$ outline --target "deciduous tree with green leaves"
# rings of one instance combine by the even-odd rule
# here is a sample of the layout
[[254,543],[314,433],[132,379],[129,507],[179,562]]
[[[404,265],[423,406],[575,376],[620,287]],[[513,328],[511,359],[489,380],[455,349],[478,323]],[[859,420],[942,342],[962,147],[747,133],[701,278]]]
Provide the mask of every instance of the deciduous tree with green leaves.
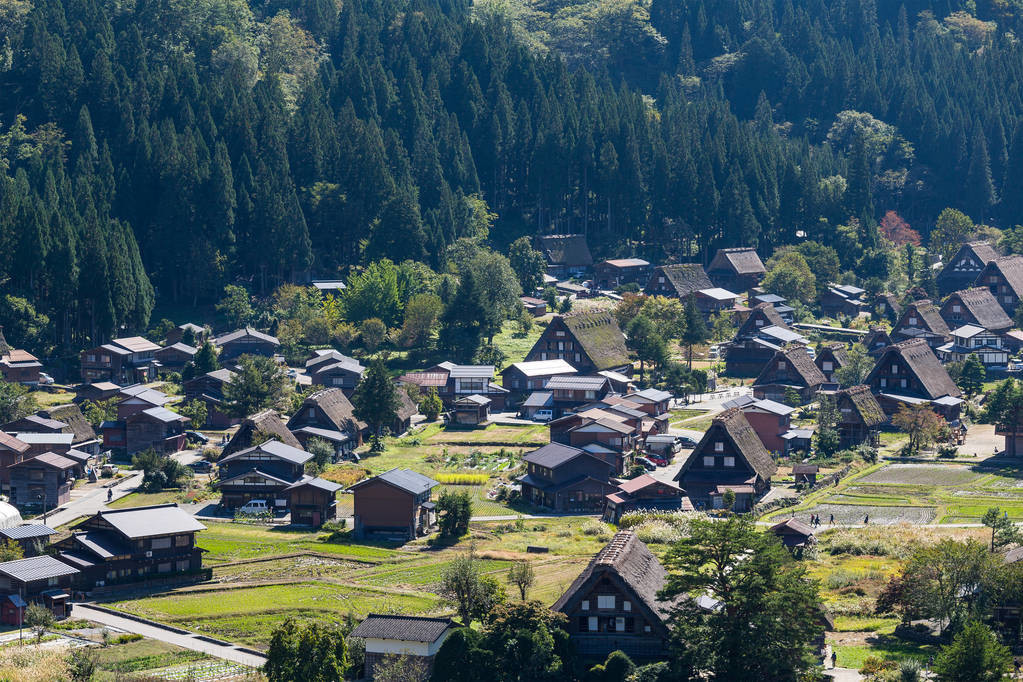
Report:
[[958,632],[951,643],[942,648],[934,662],[933,671],[938,682],[997,682],[1003,679],[1010,671],[1012,664],[1012,655],[1008,648],[999,643],[997,636],[989,627],[978,621],[972,621]]
[[261,410],[282,405],[288,393],[289,384],[285,369],[272,358],[255,355],[243,355],[238,360],[236,372],[231,381],[223,386],[227,411],[234,416],[244,418]]
[[527,295],[534,296],[536,289],[542,286],[544,281],[543,276],[546,271],[546,262],[542,253],[534,248],[528,237],[519,237],[509,246],[508,259],[511,266],[517,276],[523,292]]
[[270,682],[334,682],[343,679],[349,667],[349,658],[345,631],[336,625],[322,621],[311,621],[301,624],[288,617],[273,630],[262,672]]
[[980,392],[986,379],[986,369],[977,354],[971,353],[964,362],[960,373],[956,383],[967,397],[971,398]]

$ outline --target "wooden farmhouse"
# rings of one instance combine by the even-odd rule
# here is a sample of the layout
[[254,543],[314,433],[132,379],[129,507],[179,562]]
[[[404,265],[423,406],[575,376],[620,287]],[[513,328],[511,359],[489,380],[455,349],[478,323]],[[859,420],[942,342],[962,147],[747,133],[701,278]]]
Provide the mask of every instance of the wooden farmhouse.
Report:
[[29,453],[30,445],[12,435],[0,430],[0,493],[9,494],[11,476],[10,475],[10,467],[19,462]]
[[551,608],[568,617],[567,631],[575,649],[581,656],[603,660],[613,651],[622,651],[634,660],[660,659],[667,655],[668,630],[665,622],[671,605],[658,600],[657,594],[665,585],[667,575],[665,570],[643,542],[631,531],[618,532],[595,557]]
[[862,297],[865,293],[864,289],[851,285],[846,285],[831,283],[828,288],[820,297],[819,301],[822,311],[825,315],[834,316],[856,317],[869,307]]
[[311,453],[271,440],[221,457],[218,461],[219,475],[218,488],[221,494],[221,505],[229,509],[235,509],[254,499],[265,500],[270,509],[282,511],[287,507],[287,488],[303,479],[305,464],[313,458]]
[[197,400],[205,404],[207,409],[206,428],[225,429],[241,422],[242,419],[233,415],[228,412],[225,388],[234,378],[235,374],[231,369],[218,369],[204,374],[184,382],[183,387],[186,403]]
[[455,627],[451,619],[414,616],[369,614],[366,619],[349,635],[363,640],[365,648],[364,666],[361,679],[371,682],[392,682],[375,672],[378,667],[386,665],[398,657],[410,659],[421,665],[427,679],[432,671],[433,663],[437,653]]
[[606,370],[630,374],[632,367],[624,336],[611,312],[593,312],[589,313],[578,313],[554,317],[526,357],[525,361],[565,360],[582,374],[591,374]]
[[814,362],[804,346],[797,345],[776,351],[774,356],[763,369],[753,384],[754,396],[759,399],[766,399],[784,403],[788,395],[794,390],[803,404],[811,402],[820,388],[827,382],[824,375]]
[[222,451],[222,457],[253,446],[253,444],[269,438],[277,440],[284,444],[297,449],[303,449],[302,445],[276,411],[272,409],[267,409],[252,415],[244,420]]
[[21,627],[24,623],[25,611],[30,603],[35,603],[51,611],[55,619],[63,619],[70,615],[70,603],[72,580],[80,573],[77,569],[47,554],[0,563],[0,594],[4,595],[0,604],[0,620],[3,624],[14,627]]
[[378,535],[408,540],[427,534],[433,530],[437,522],[436,506],[432,499],[432,490],[439,485],[436,481],[416,472],[406,469],[392,469],[377,476],[360,481],[350,488],[354,498],[354,529],[356,536],[362,538]]
[[707,274],[715,286],[731,291],[740,292],[748,291],[759,285],[760,281],[766,273],[766,269],[755,249],[748,247],[720,249],[706,269]]
[[154,356],[159,365],[159,371],[165,372],[179,372],[190,362],[194,359],[198,349],[184,343],[179,342],[166,346],[154,352]]
[[641,287],[645,286],[649,280],[652,268],[648,261],[638,258],[623,258],[621,259],[612,259],[597,263],[594,267],[594,286],[599,289],[617,289],[626,284],[635,284]]
[[555,376],[577,375],[576,369],[566,361],[561,359],[555,359],[546,361],[520,362],[511,364],[501,372],[503,386],[514,393],[523,394],[544,389],[547,380]]
[[256,355],[268,357],[273,357],[280,345],[279,340],[274,336],[260,332],[250,327],[246,327],[218,337],[213,341],[219,349],[219,360],[222,365],[236,360],[243,355]]
[[713,284],[701,265],[696,263],[683,263],[685,264],[664,265],[656,268],[645,287],[644,293],[651,296],[663,296],[671,298],[685,299],[701,290],[715,288]]
[[79,464],[76,460],[51,452],[47,452],[20,461],[10,466],[10,503],[20,509],[33,509],[41,512],[54,509],[70,501],[70,493]]
[[82,351],[80,355],[80,371],[83,381],[90,383],[100,381],[107,381],[122,385],[151,382],[156,379],[158,365],[155,358],[155,352],[160,349],[158,345],[142,337],[127,337],[113,340],[106,344]]
[[306,361],[305,366],[306,374],[310,376],[312,384],[332,388],[340,388],[349,399],[354,392],[365,371],[365,367],[356,360],[345,355],[335,350],[321,350],[314,351],[313,357]]
[[896,412],[900,404],[912,404],[929,403],[938,412],[951,421],[958,419],[962,393],[923,338],[895,344],[887,348],[866,379],[866,383],[877,398],[886,415],[890,416]]
[[558,278],[582,275],[592,267],[594,262],[586,240],[586,236],[582,234],[539,235],[536,239],[536,248],[543,254],[547,267],[547,273]]
[[887,421],[887,417],[877,400],[865,384],[844,389],[835,394],[835,404],[839,414],[838,430],[840,438],[840,447],[844,449],[855,447],[862,444],[877,446],[879,442],[879,427]]
[[614,472],[612,465],[580,448],[557,443],[550,443],[523,456],[527,473],[519,477],[523,499],[534,505],[558,511],[583,511],[596,512],[602,509],[605,496],[616,488],[609,481]]
[[950,329],[940,314],[940,310],[930,300],[924,299],[907,304],[901,316],[894,326],[890,336],[895,342],[917,339],[923,339],[932,349],[942,345],[950,340]]
[[842,343],[834,343],[826,345],[818,351],[814,359],[814,363],[821,371],[828,383],[835,383],[835,372],[847,364],[848,360],[848,351],[846,345]]
[[672,484],[652,477],[647,473],[635,478],[622,481],[614,492],[606,495],[603,517],[605,521],[617,524],[624,514],[637,510],[692,511],[693,506],[683,490]]
[[985,241],[975,241],[962,244],[957,253],[953,256],[936,277],[936,282],[940,295],[944,296],[954,291],[973,286],[986,265],[997,258],[999,254],[991,244]]
[[730,408],[716,417],[674,479],[686,492],[696,507],[707,509],[723,507],[723,494],[730,489],[735,495],[735,511],[749,511],[756,499],[770,488],[771,480],[777,469],[776,463],[739,408]]
[[5,381],[12,383],[19,383],[32,386],[39,384],[41,375],[42,363],[33,355],[25,350],[9,348],[0,355],[0,373]]
[[340,388],[328,388],[309,395],[288,422],[287,427],[301,444],[304,449],[311,438],[319,438],[328,442],[335,448],[335,457],[345,455],[353,451],[362,444],[362,435],[368,426],[354,416],[354,407]]
[[883,353],[886,348],[894,343],[894,342],[884,328],[873,326],[863,338],[860,343],[866,348],[868,354],[876,359]]
[[950,329],[955,329],[968,324],[978,326],[1001,335],[1013,327],[1013,321],[999,304],[990,290],[984,287],[974,287],[952,292],[941,306],[940,314]]
[[1008,315],[1012,316],[1018,307],[1023,294],[1023,255],[1011,255],[997,258],[987,263],[975,281],[974,286],[987,288]]
[[726,409],[736,407],[742,411],[750,425],[767,449],[773,452],[781,453],[786,450],[786,443],[781,436],[791,429],[791,418],[794,408],[773,400],[759,399],[744,396],[722,404]]
[[751,310],[749,315],[739,328],[734,339],[725,346],[726,371],[729,375],[755,378],[772,358],[777,350],[790,338],[796,343],[805,342],[804,338],[791,330],[772,303],[760,303]]

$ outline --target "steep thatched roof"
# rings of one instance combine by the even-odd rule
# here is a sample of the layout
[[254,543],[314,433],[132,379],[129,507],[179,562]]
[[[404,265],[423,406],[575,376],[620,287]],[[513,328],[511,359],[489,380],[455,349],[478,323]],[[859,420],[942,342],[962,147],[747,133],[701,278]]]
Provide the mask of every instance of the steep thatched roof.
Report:
[[588,267],[594,263],[584,234],[563,234],[561,235],[545,235],[537,238],[538,249],[542,252],[549,265],[562,265],[572,267]]
[[47,418],[58,420],[68,425],[62,431],[74,435],[73,443],[76,444],[96,439],[97,436],[91,424],[84,416],[77,404],[70,403],[63,405],[55,406],[38,412],[38,414]]
[[[947,337],[950,333],[949,327],[941,316],[938,308],[928,298],[923,300],[915,301],[907,305],[895,326],[897,330],[905,326],[926,330],[936,335]],[[916,324],[909,324],[909,320],[913,318],[917,320]]]
[[703,456],[704,449],[710,454],[713,443],[723,438],[730,440],[736,449],[756,473],[765,480],[770,478],[777,470],[777,466],[771,455],[748,421],[740,408],[730,408],[721,413],[713,419],[711,426],[694,449],[674,480],[678,481],[694,461]]
[[[757,303],[750,312],[749,315],[739,328],[735,335],[736,339],[750,338],[756,336],[758,331],[766,327],[780,327],[787,330],[789,327],[781,317],[781,315],[771,303]],[[761,324],[757,325],[757,320],[761,320]]]
[[678,298],[684,298],[702,289],[708,289],[714,286],[701,265],[696,263],[685,263],[681,264],[665,265],[658,268],[651,279],[652,282],[659,274],[663,274],[674,289]]
[[840,409],[847,407],[853,410],[864,424],[869,427],[880,425],[886,421],[885,413],[867,385],[858,385],[840,391],[836,397],[836,406]]
[[228,455],[234,452],[253,446],[254,441],[258,441],[257,434],[265,434],[278,440],[286,445],[299,449],[303,449],[301,444],[288,428],[277,412],[272,409],[267,409],[250,416],[243,421],[238,430],[225,447],[221,455]]
[[801,380],[806,387],[818,386],[826,382],[826,378],[809,354],[804,346],[796,345],[776,351],[775,356],[764,368],[754,383],[754,386],[772,383],[776,372],[776,364],[775,360],[782,359],[788,363],[787,373],[790,367],[793,374]]
[[844,343],[831,343],[823,347],[817,354],[815,359],[815,363],[818,367],[822,367],[822,362],[827,359],[832,359],[836,364],[836,369],[845,366],[848,361],[848,349]]
[[631,531],[623,531],[616,534],[610,541],[593,559],[552,607],[554,611],[568,612],[575,603],[587,595],[593,585],[606,580],[617,586],[625,593],[634,596],[636,602],[659,621],[667,615],[670,605],[657,599],[657,594],[665,585],[667,574],[663,567],[642,541]]
[[609,312],[590,312],[565,315],[563,321],[598,371],[630,364],[629,353],[625,343],[625,338],[614,316]]
[[[874,379],[885,366],[900,358],[909,371],[916,377],[923,388],[924,395],[929,399],[936,399],[944,396],[961,397],[961,391],[925,341],[921,339],[913,339],[890,346],[880,358],[866,380],[873,386]],[[889,389],[892,393],[898,393],[898,389],[893,387]]]
[[957,327],[962,323],[954,321],[952,306],[959,304],[976,320],[977,324],[989,330],[998,332],[1009,329],[1013,326],[1013,322],[987,287],[975,287],[951,293],[941,309],[941,315],[951,327]]
[[984,271],[982,272],[981,277],[992,268],[1000,272],[1002,276],[1018,298],[1023,298],[1023,255],[1012,255],[998,258],[988,264]]
[[707,269],[710,271],[727,270],[739,275],[765,274],[766,269],[755,249],[748,247],[736,247],[738,248],[719,249]]
[[309,407],[319,407],[332,424],[334,429],[343,433],[357,433],[367,428],[366,423],[358,420],[354,414],[354,407],[340,388],[328,388],[314,393],[308,396],[287,425],[290,429],[299,426],[298,421],[304,410]]
[[419,409],[415,402],[411,399],[406,391],[399,388],[397,392],[399,403],[398,412],[398,418],[403,421],[410,418],[418,413]]

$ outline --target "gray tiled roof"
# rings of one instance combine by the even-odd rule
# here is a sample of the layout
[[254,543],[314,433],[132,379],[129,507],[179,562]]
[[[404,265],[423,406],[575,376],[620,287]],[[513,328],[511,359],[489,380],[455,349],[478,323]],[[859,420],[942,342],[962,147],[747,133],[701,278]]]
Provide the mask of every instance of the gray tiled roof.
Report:
[[11,528],[0,529],[0,536],[13,540],[20,540],[41,537],[45,537],[56,534],[57,531],[42,524],[28,524]]
[[169,534],[193,532],[205,530],[205,526],[175,504],[164,504],[151,506],[103,511],[99,512],[99,516],[117,530],[130,539]]
[[571,460],[580,455],[585,454],[583,450],[572,446],[566,445],[560,443],[552,442],[522,456],[523,461],[541,466],[545,468],[555,468]]
[[9,577],[23,582],[27,582],[74,574],[78,573],[78,570],[49,555],[41,555],[34,557],[26,558],[0,563],[0,573]]
[[408,469],[400,469],[394,468],[375,477],[363,480],[350,487],[353,490],[363,486],[373,481],[380,480],[416,495],[423,494],[439,484],[438,482],[428,477]]
[[384,639],[411,642],[435,642],[453,625],[451,619],[408,616],[369,614],[366,619],[349,635],[353,637],[376,639]]
[[232,460],[244,458],[247,455],[258,452],[271,455],[285,461],[296,464],[303,464],[312,458],[312,454],[275,440],[270,440],[255,446],[240,450],[220,459],[218,462],[222,464]]

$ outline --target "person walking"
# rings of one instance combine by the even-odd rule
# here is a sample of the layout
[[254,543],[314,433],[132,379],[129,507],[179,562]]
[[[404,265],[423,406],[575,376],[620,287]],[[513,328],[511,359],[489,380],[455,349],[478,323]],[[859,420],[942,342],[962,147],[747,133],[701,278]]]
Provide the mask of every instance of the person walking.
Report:
[[869,514],[866,514],[864,520],[864,525],[869,525]]
[[830,514],[829,525],[834,525],[835,520],[834,516],[834,512]]
[[836,668],[837,666],[837,653],[833,648],[831,655],[831,665],[832,669]]
[[112,501],[112,488],[108,488],[107,491],[107,501],[108,503]]

